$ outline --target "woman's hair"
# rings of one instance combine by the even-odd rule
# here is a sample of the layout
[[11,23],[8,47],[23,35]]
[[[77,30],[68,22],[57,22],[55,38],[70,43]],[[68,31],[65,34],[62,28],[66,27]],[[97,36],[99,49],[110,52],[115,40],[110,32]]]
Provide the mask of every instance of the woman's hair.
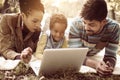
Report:
[[39,12],[39,10],[43,12],[44,14],[44,7],[40,0],[19,0],[20,10],[22,12],[26,14],[26,15],[31,14],[29,13],[33,10],[38,10]]
[[81,17],[82,17],[87,20],[94,20],[101,21],[105,19],[107,15],[108,11],[107,10],[107,5],[105,1],[106,0],[87,0],[82,9],[81,13]]
[[55,23],[60,23],[65,24],[66,28],[67,26],[67,18],[62,14],[53,14],[50,19],[50,29],[52,29]]

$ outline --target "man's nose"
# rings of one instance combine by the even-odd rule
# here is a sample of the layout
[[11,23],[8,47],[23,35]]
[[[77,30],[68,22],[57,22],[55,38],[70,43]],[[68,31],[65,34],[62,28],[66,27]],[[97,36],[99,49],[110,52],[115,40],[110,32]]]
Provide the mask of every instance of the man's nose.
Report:
[[89,25],[85,25],[85,30],[90,30],[90,29]]

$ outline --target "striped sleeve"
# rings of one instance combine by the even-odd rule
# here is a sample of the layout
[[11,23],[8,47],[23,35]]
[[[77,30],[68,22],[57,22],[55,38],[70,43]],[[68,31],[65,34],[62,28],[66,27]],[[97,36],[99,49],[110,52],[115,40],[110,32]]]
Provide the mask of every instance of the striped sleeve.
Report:
[[111,34],[112,34],[111,39],[109,39],[109,42],[107,46],[106,47],[106,54],[104,55],[108,56],[112,56],[116,57],[117,50],[118,48],[119,40],[119,36],[120,32],[119,25],[117,23],[114,28],[114,29]]
[[117,23],[115,26],[114,24],[114,29],[111,34],[112,34],[111,39],[109,41],[108,45],[106,46],[105,53],[104,60],[108,60],[113,64],[111,65],[115,66],[116,60],[116,55],[117,51],[119,44],[118,46],[119,42],[119,37],[120,31],[119,26]]
[[74,19],[70,25],[69,39],[69,43],[68,41],[69,45],[69,47],[72,47],[70,48],[75,47],[79,47],[83,44],[82,43],[80,39],[80,37],[83,35],[79,34],[82,32],[83,28],[83,24],[81,20],[79,19],[75,19],[75,21]]

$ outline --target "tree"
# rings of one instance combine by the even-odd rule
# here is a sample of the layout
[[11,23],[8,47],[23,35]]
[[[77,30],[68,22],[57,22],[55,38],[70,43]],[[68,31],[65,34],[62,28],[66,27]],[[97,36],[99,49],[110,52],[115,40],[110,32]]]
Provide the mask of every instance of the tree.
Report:
[[120,0],[107,0],[108,4],[108,6],[110,9],[112,16],[113,19],[116,19],[116,12],[119,12],[120,10]]

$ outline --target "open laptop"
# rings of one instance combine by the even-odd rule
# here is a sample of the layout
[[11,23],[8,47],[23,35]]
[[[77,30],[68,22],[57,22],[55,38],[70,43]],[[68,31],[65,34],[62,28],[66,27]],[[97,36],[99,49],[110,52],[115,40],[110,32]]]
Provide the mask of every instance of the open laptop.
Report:
[[47,75],[56,73],[56,72],[61,70],[63,71],[71,68],[72,71],[72,69],[79,72],[80,69],[82,64],[83,64],[85,58],[88,51],[88,48],[60,48],[58,49],[46,49],[44,50],[43,57],[40,68],[40,72],[38,72],[44,74],[42,75]]

